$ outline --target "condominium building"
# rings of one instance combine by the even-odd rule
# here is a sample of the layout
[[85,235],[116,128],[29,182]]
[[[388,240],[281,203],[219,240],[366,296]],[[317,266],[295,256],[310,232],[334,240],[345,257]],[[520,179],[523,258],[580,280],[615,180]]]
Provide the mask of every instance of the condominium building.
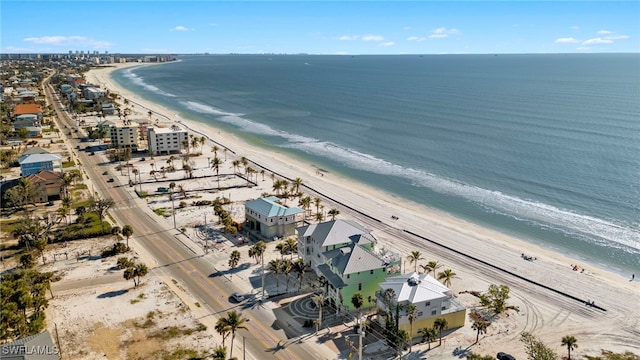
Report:
[[138,127],[137,123],[132,125],[114,125],[110,127],[110,132],[111,142],[114,148],[132,148],[134,151],[137,150],[138,144]]
[[154,155],[158,155],[178,153],[184,148],[183,142],[188,140],[188,135],[186,130],[174,125],[170,128],[147,127],[148,143],[148,148],[150,153]]

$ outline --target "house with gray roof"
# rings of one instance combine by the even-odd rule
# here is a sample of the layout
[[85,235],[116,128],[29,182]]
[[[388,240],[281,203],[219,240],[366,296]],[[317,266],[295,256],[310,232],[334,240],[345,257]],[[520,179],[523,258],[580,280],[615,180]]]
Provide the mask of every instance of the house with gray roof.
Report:
[[278,202],[280,198],[273,196],[248,201],[245,205],[245,225],[249,231],[254,231],[258,233],[262,236],[269,239],[277,237],[286,237],[295,235],[295,229],[303,220],[304,209],[296,207],[288,207]]
[[36,154],[29,154],[21,156],[18,161],[21,168],[21,175],[24,177],[46,170],[54,171],[52,170],[62,171],[62,158],[60,155],[47,153],[38,153]]
[[5,360],[59,360],[59,349],[54,345],[51,334],[47,331],[33,335],[0,345],[0,359]]
[[330,302],[340,309],[353,310],[351,299],[354,293],[361,293],[365,301],[364,307],[371,307],[375,305],[375,295],[379,288],[379,284],[387,278],[400,272],[401,257],[396,254],[377,248],[377,239],[366,229],[356,222],[345,220],[335,220],[316,224],[312,224],[298,228],[298,249],[299,255],[316,273],[320,277],[325,279],[325,290]]

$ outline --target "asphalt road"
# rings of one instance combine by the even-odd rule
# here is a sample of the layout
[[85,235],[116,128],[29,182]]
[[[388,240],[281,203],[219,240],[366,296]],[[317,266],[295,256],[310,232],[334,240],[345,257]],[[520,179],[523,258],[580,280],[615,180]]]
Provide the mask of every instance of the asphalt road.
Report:
[[[92,190],[98,193],[101,197],[114,199],[115,204],[110,213],[121,225],[130,224],[133,228],[136,241],[154,260],[156,264],[147,264],[152,271],[176,279],[193,296],[210,311],[213,316],[223,315],[236,306],[228,301],[229,295],[237,290],[229,280],[222,276],[211,277],[217,271],[207,259],[197,254],[177,240],[178,230],[167,227],[162,221],[157,221],[142,199],[134,198],[126,184],[106,183],[108,176],[101,175],[107,168],[106,163],[101,163],[103,155],[89,156],[86,152],[74,150],[79,140],[66,138],[67,143],[77,155],[82,167],[93,183]],[[240,359],[251,358],[259,359],[267,357],[277,359],[316,359],[325,358],[317,347],[308,343],[294,343],[283,349],[279,344],[287,340],[282,331],[275,330],[271,327],[269,314],[270,310],[262,307],[254,307],[249,309],[242,309],[242,315],[249,320],[245,324],[248,329],[237,332],[234,355]],[[69,128],[76,125],[63,109],[47,83],[45,90],[50,103],[54,106],[61,131],[66,124]],[[246,354],[242,352],[243,336]]]

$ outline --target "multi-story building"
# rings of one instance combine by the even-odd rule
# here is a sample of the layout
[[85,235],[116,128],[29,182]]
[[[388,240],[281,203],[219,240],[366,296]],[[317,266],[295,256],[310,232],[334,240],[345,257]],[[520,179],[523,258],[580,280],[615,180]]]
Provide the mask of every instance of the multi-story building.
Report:
[[[427,274],[418,275],[416,272],[388,278],[379,285],[381,290],[376,293],[376,299],[378,308],[388,313],[389,309],[393,313],[398,305],[400,305],[398,325],[400,329],[405,330],[413,338],[419,335],[418,330],[426,327],[431,328],[437,318],[444,318],[447,322],[449,329],[461,327],[465,325],[466,309],[455,299],[451,290]],[[415,305],[417,312],[413,325],[413,333],[411,333],[411,325],[408,318],[407,309],[409,304]],[[391,298],[385,298],[385,293],[391,294]],[[381,316],[379,321],[383,321]]]
[[121,125],[112,125],[110,128],[110,134],[111,142],[114,148],[130,148],[134,151],[136,151],[138,146],[138,124],[126,125]]
[[180,153],[183,148],[183,142],[188,140],[188,136],[187,131],[174,125],[170,128],[147,127],[147,139],[149,152],[154,155],[159,155],[176,153]]
[[83,95],[85,99],[92,100],[96,100],[101,98],[105,96],[106,95],[106,91],[99,88],[93,87],[87,87],[83,89]]
[[62,171],[62,158],[60,155],[47,153],[49,154],[42,154],[24,155],[20,157],[18,161],[20,165],[21,169],[21,175],[24,177],[37,173],[40,171],[50,170],[51,171],[55,170]]
[[299,255],[319,277],[325,279],[325,291],[330,302],[340,309],[353,310],[351,299],[354,294],[359,292],[365,300],[364,307],[373,307],[375,303],[375,295],[379,288],[379,284],[390,276],[399,274],[401,258],[398,254],[376,249],[377,241],[370,231],[351,221],[339,220],[327,222],[305,226],[298,228],[298,249]]
[[265,238],[284,237],[295,235],[296,226],[303,221],[304,210],[297,207],[287,207],[277,202],[280,198],[273,196],[271,197],[261,198],[249,201],[245,205],[245,216],[248,229],[255,231]]

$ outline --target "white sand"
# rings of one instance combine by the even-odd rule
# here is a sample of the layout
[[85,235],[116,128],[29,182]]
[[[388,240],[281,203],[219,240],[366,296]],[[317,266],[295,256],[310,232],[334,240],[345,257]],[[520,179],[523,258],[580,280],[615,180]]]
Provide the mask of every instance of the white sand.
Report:
[[[147,119],[149,110],[166,115],[174,121],[179,120],[193,131],[206,135],[222,146],[217,155],[223,159],[222,148],[226,147],[236,153],[235,157],[229,152],[220,173],[232,173],[231,161],[242,156],[290,179],[301,177],[305,185],[383,222],[372,229],[382,245],[405,256],[415,249],[424,253],[425,261],[438,260],[459,275],[452,286],[455,293],[466,290],[485,290],[488,284],[516,281],[512,276],[505,277],[485,265],[461,260],[459,256],[440,252],[430,246],[396,240],[380,229],[388,226],[413,232],[532,280],[582,299],[593,300],[608,311],[601,312],[537,286],[512,284],[512,304],[518,306],[520,310],[498,320],[471,350],[484,354],[507,351],[518,357],[524,357],[524,351],[517,334],[529,330],[563,355],[567,350],[560,347],[560,338],[566,334],[577,337],[580,347],[571,354],[577,358],[583,354],[596,355],[602,348],[618,351],[632,351],[640,355],[640,279],[630,282],[616,274],[607,272],[558,253],[510,236],[469,223],[426,207],[391,195],[331,173],[319,177],[316,167],[276,151],[268,151],[248,144],[234,136],[213,127],[179,118],[178,112],[144,100],[117,86],[108,76],[116,68],[110,67],[87,72],[86,77],[89,82],[100,84],[135,103],[133,118]],[[468,325],[450,335],[445,346],[429,353],[431,357],[450,358],[455,347],[467,348],[475,339],[475,333]],[[259,189],[229,192],[234,201],[258,197],[261,193],[271,191],[271,181],[268,170],[264,180],[258,173]],[[205,215],[196,213],[191,209],[180,216],[180,226],[192,225]],[[197,168],[206,169],[207,157],[214,158],[211,149],[213,143],[209,142],[204,148],[204,154],[195,159]],[[325,211],[335,206],[341,211],[340,218],[349,218],[356,214],[347,209],[323,200]],[[144,179],[149,178],[150,164],[136,163]],[[464,294],[458,297],[464,303],[471,306],[477,303],[472,296]],[[577,264],[586,270],[582,273],[571,269],[570,264]],[[538,258],[532,262],[521,259],[521,253]],[[233,217],[242,221],[242,210]],[[124,64],[116,67],[135,66],[139,64]],[[215,185],[198,183],[194,187]],[[393,214],[400,218],[395,221],[389,217]],[[167,157],[156,157],[156,161],[163,161]],[[178,177],[183,178],[183,171],[177,171]],[[406,263],[407,271],[414,267]],[[180,168],[179,159],[175,168]]]

